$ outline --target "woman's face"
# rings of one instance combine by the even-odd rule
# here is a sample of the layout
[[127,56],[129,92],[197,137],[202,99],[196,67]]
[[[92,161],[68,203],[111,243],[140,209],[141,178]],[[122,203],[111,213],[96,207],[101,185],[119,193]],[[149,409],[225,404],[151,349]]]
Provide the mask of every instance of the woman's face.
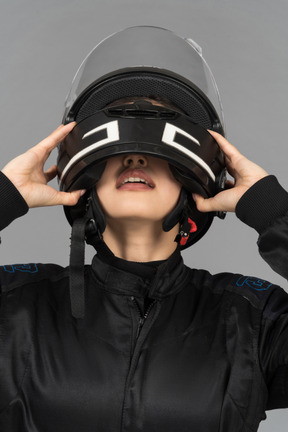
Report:
[[168,162],[148,155],[130,154],[124,156],[116,156],[109,159],[101,178],[96,187],[97,193],[109,225],[109,220],[120,220],[150,222],[164,221],[164,219],[176,205],[180,194],[181,186],[175,179],[168,166]]

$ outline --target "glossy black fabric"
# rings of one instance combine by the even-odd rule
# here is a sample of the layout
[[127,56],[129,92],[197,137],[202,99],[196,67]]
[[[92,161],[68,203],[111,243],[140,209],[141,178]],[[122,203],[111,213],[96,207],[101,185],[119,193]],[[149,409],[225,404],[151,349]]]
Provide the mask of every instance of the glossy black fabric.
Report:
[[[257,430],[260,420],[265,417],[265,409],[288,407],[288,295],[280,288],[261,279],[229,273],[211,275],[206,271],[186,268],[177,252],[166,262],[132,266],[106,255],[102,252],[86,270],[86,314],[84,320],[76,320],[71,316],[69,290],[69,270],[55,265],[30,264],[0,267],[1,304],[0,313],[0,431],[7,432],[115,432],[180,432],[184,431],[223,432],[252,432]],[[285,202],[277,215],[262,232],[258,242],[261,255],[278,272],[287,278],[288,218],[284,213]],[[249,222],[247,215],[257,211],[250,208],[257,201],[249,198],[249,205],[242,206],[242,215]],[[10,220],[6,214],[4,227]]]
[[[206,271],[189,269],[174,256],[172,265],[159,266],[160,271],[152,281],[104,263],[96,255],[91,266],[86,267],[86,291],[87,311],[84,321],[72,318],[70,308],[68,270],[52,265],[9,266],[1,267],[2,297],[0,333],[0,430],[7,432],[56,432],[159,431],[171,432],[188,430],[203,431],[255,431],[273,394],[269,394],[269,385],[273,391],[279,366],[288,365],[288,296],[284,291],[266,282],[228,273],[212,276]],[[138,337],[139,313],[136,302],[141,304],[152,291],[152,306]],[[288,406],[288,388],[281,395],[281,404]]]

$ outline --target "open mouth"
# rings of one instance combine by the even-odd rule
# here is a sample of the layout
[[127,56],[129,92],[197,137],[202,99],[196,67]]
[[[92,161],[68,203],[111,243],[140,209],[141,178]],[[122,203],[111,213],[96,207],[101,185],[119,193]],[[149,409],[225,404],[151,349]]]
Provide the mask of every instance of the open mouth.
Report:
[[128,177],[130,178],[126,179],[121,183],[120,187],[125,184],[130,183],[135,183],[148,185],[148,186],[152,187],[154,186],[150,185],[148,181],[142,178],[136,177]]
[[143,170],[137,169],[126,169],[120,176],[117,180],[116,185],[117,188],[121,188],[125,187],[126,188],[126,190],[129,185],[134,187],[139,186],[139,188],[144,187],[151,189],[155,188],[155,184],[148,174]]

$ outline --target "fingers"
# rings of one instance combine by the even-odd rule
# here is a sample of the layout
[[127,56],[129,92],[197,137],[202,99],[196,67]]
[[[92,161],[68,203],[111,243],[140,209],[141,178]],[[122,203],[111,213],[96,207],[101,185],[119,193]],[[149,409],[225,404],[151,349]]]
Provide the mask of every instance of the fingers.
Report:
[[234,194],[226,195],[226,198],[219,199],[219,194],[214,197],[208,198],[204,198],[197,194],[193,194],[193,198],[197,207],[198,211],[205,213],[210,212],[216,212],[220,211],[229,212],[235,212],[235,207],[239,199],[236,194],[232,193]]
[[214,131],[210,130],[207,131],[214,137],[218,144],[221,149],[227,158],[231,161],[232,158],[236,156],[241,156],[241,154],[238,149],[234,146],[224,137],[220,134]]
[[45,185],[42,189],[38,189],[37,193],[30,194],[26,200],[27,203],[30,208],[41,207],[62,205],[67,206],[72,206],[76,205],[79,199],[87,190],[79,190],[71,192],[60,192],[53,188],[49,186]]
[[79,191],[67,192],[58,192],[57,197],[57,202],[53,205],[59,205],[72,206],[76,205],[80,198],[86,191],[87,190],[77,190]]
[[210,199],[205,198],[200,195],[193,193],[192,195],[195,202],[196,206],[198,210],[199,211],[204,213],[209,212],[215,211],[215,207],[213,205],[214,201],[213,198],[208,198]]
[[225,189],[217,193],[214,197],[208,198],[204,198],[197,194],[193,194],[193,198],[196,204],[197,208],[200,212],[210,212],[221,211],[234,212],[237,204],[246,191],[259,180],[268,174],[267,172],[257,165],[249,160],[238,151],[236,147],[229,143],[223,136],[218,133],[213,131],[208,132],[214,137],[225,156],[226,162],[226,166],[228,173],[232,176],[234,180],[227,180],[225,184]]
[[61,125],[51,133],[48,137],[41,141],[38,145],[38,147],[42,148],[46,153],[50,154],[50,153],[53,149],[57,147],[57,146],[71,131],[75,126],[77,122],[72,122],[66,125]]
[[[33,155],[33,161],[36,165],[40,163],[40,167],[42,170],[45,163],[53,149],[57,147],[71,131],[75,126],[77,122],[72,122],[66,125],[61,125],[56,129],[46,138],[36,145],[28,150],[27,152],[29,155]],[[50,172],[48,172],[48,182],[50,178]]]

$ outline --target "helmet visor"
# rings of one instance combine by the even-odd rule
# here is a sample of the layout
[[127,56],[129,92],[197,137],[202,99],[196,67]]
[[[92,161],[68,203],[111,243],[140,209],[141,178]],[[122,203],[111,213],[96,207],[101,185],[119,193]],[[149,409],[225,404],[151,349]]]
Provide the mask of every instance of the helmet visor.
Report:
[[156,27],[145,26],[129,27],[112,35],[100,42],[87,56],[79,68],[73,80],[72,85],[65,102],[64,122],[74,104],[88,89],[106,79],[127,72],[147,71],[175,79],[191,88],[204,98],[215,112],[223,128],[224,124],[223,112],[218,90],[212,73],[202,55],[201,48],[190,39],[185,39],[168,30]]

